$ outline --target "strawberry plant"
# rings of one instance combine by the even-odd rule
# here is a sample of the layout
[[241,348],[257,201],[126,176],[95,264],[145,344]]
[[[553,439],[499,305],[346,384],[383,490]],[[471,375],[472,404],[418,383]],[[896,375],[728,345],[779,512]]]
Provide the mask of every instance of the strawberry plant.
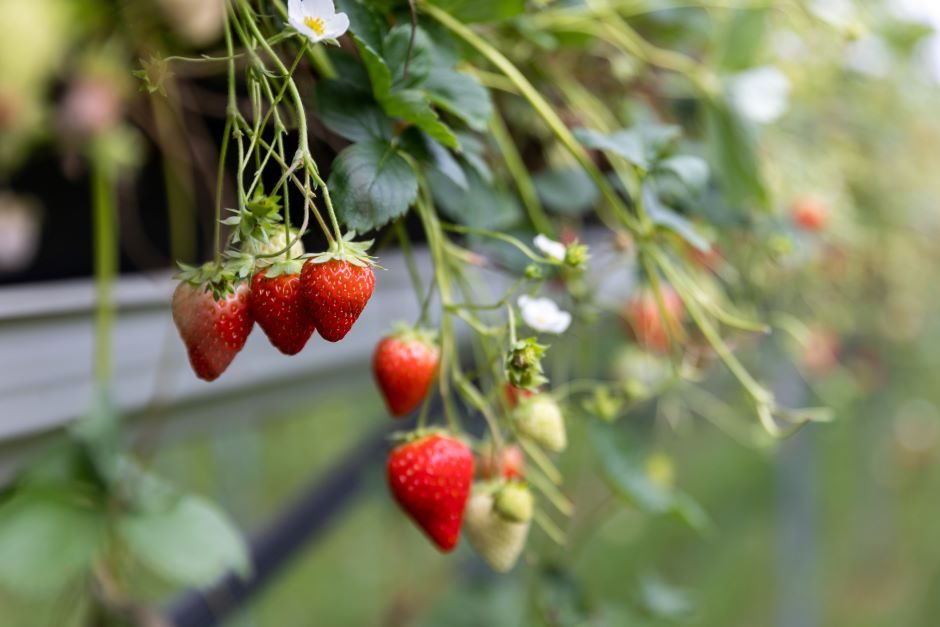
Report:
[[[417,325],[376,340],[372,371],[392,416],[401,417],[420,408],[416,431],[389,458],[390,485],[397,500],[442,550],[456,544],[473,465],[436,464],[435,446],[466,449],[455,437],[472,442],[464,422],[480,416],[487,426],[485,473],[496,487],[475,497],[473,542],[490,564],[506,569],[521,551],[531,519],[556,541],[563,536],[554,516],[572,512],[552,457],[569,446],[569,422],[575,415],[610,422],[664,385],[677,387],[716,360],[723,363],[747,394],[755,420],[775,438],[828,415],[823,411],[784,408],[737,356],[725,334],[744,337],[768,330],[729,302],[735,285],[704,274],[732,261],[715,257],[715,228],[692,209],[709,194],[725,205],[760,211],[772,202],[730,97],[720,91],[715,70],[681,53],[659,53],[617,10],[543,8],[523,18],[523,3],[501,2],[477,6],[439,2],[381,5],[360,0],[258,4],[239,0],[227,6],[225,31],[228,102],[219,171],[219,190],[227,174],[228,150],[235,149],[236,204],[216,230],[216,261],[208,267],[225,281],[206,284],[198,303],[175,317],[185,342],[209,347],[191,354],[197,374],[209,380],[220,374],[243,342],[221,327],[219,348],[195,312],[223,311],[230,290],[252,290],[242,313],[224,318],[229,325],[257,321],[274,345],[287,355],[330,348],[307,341],[312,332],[332,343],[352,333],[381,276],[379,247],[356,234],[398,238],[410,267],[419,314]],[[602,41],[614,61],[635,57],[684,81],[687,97],[698,100],[705,123],[725,134],[711,143],[724,152],[710,159],[686,141],[696,126],[670,123],[668,106],[627,125],[561,64],[537,68],[507,45],[521,34],[529,47],[539,47],[535,32],[552,41],[577,34]],[[593,257],[612,242],[613,264],[634,273],[634,290],[619,291],[628,334],[639,348],[670,364],[673,372],[651,388],[636,380],[553,381],[543,363],[565,337],[604,316],[611,294],[593,279]],[[534,515],[506,523],[498,512],[499,497],[522,472],[523,456],[530,461],[525,474],[538,495]],[[444,512],[431,509],[430,492],[415,500],[408,478],[413,475],[455,486]],[[430,284],[425,284],[409,253],[415,236],[427,243],[432,267]],[[559,165],[534,173],[522,152],[533,140]],[[491,297],[479,289],[481,268],[496,268],[511,279]],[[801,228],[819,230],[822,215],[803,201],[793,218]],[[312,148],[311,139],[324,132],[341,148],[332,160]],[[435,397],[448,436],[426,436]],[[196,287],[185,287],[186,303],[197,301]],[[316,76],[316,88],[305,92],[308,75]],[[582,243],[572,229],[581,228],[590,244]],[[250,96],[247,109],[237,99],[241,92]],[[561,225],[555,216],[577,216]]]
[[[749,446],[764,447],[832,414],[824,407],[791,407],[774,388],[764,354],[787,355],[807,379],[837,378],[849,348],[838,333],[856,313],[820,305],[826,281],[870,290],[848,257],[857,242],[836,228],[851,221],[850,189],[863,189],[868,180],[843,181],[834,164],[803,165],[809,135],[837,132],[793,106],[801,73],[781,62],[773,50],[796,27],[829,43],[856,38],[859,26],[798,1],[738,8],[705,2],[524,2],[520,0],[225,0],[219,11],[220,50],[200,56],[153,54],[133,72],[153,109],[163,113],[151,132],[162,133],[181,107],[199,109],[199,91],[174,100],[192,76],[207,76],[222,88],[218,124],[206,125],[213,149],[211,248],[202,258],[182,247],[170,311],[194,376],[207,384],[233,374],[255,324],[284,359],[315,352],[332,365],[340,342],[373,347],[371,373],[390,417],[403,420],[385,461],[388,492],[400,509],[442,553],[455,550],[463,534],[483,561],[498,572],[531,563],[546,578],[594,529],[577,480],[594,471],[614,497],[653,517],[673,516],[700,533],[712,525],[704,510],[673,481],[673,462],[655,454],[644,460],[639,443],[625,439],[642,416],[679,433],[698,415]],[[247,571],[245,548],[225,517],[198,497],[178,493],[124,451],[108,356],[114,310],[109,291],[115,272],[115,190],[133,163],[132,140],[123,142],[111,116],[85,120],[80,102],[103,91],[95,81],[77,85],[70,133],[93,174],[99,307],[95,406],[68,437],[65,456],[78,461],[52,483],[81,488],[86,498],[67,502],[35,494],[34,473],[48,478],[42,463],[25,473],[4,507],[10,529],[45,520],[44,543],[55,547],[62,527],[73,527],[82,541],[65,544],[63,577],[93,571],[100,588],[119,572],[124,551],[173,581],[205,587],[226,570]],[[383,267],[410,277],[414,317],[400,322],[384,319]],[[364,312],[388,324],[380,334],[359,321]],[[193,531],[177,544],[165,539],[184,526]],[[174,159],[166,159],[167,181],[174,178]],[[0,580],[15,580],[15,573],[0,567]],[[794,126],[775,132],[781,119]]]

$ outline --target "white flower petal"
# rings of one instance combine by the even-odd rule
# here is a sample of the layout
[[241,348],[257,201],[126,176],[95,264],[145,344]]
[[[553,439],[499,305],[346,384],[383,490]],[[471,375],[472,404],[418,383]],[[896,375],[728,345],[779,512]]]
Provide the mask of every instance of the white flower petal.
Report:
[[739,73],[733,77],[729,86],[730,99],[735,109],[744,116],[758,123],[769,123],[779,118],[787,110],[790,87],[789,79],[778,69],[771,66],[765,66]]
[[527,296],[521,296],[517,301],[521,311],[522,318],[526,325],[537,331],[556,334],[564,332],[571,323],[571,315],[559,308],[555,302],[547,298],[531,298]]
[[344,13],[338,13],[325,21],[325,38],[335,39],[345,34],[349,27],[350,23],[348,16]]
[[564,244],[553,240],[542,234],[538,234],[533,241],[534,245],[543,253],[547,256],[558,261],[564,261],[566,252],[566,248]]
[[336,14],[336,10],[334,5],[333,0],[303,0],[303,5],[304,15],[326,20]]
[[302,22],[303,17],[303,5],[302,0],[289,0],[288,5],[288,11],[289,21],[293,24],[294,20]]
[[570,313],[564,311],[560,311],[557,320],[557,324],[555,332],[556,334],[560,334],[566,331],[570,325],[572,321],[572,317]]

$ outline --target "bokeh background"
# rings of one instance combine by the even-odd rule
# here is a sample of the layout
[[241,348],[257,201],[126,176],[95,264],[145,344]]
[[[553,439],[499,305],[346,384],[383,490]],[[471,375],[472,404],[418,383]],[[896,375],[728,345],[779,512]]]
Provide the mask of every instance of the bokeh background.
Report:
[[[614,427],[599,433],[584,420],[570,420],[572,448],[561,459],[568,494],[579,504],[564,548],[535,533],[525,563],[510,575],[493,575],[463,546],[452,556],[439,556],[400,514],[386,493],[381,458],[372,460],[331,519],[226,625],[269,627],[316,625],[619,625],[932,627],[940,614],[940,389],[936,384],[940,356],[940,247],[940,37],[940,5],[930,0],[685,3],[635,2],[638,28],[657,44],[712,58],[729,49],[749,51],[724,70],[741,112],[760,124],[755,138],[776,211],[754,228],[773,232],[779,241],[777,264],[767,265],[733,232],[739,217],[710,213],[727,266],[747,277],[745,294],[778,328],[771,338],[747,341],[736,347],[790,406],[827,405],[837,419],[808,427],[777,446],[762,438],[731,379],[714,365],[700,390],[672,389],[638,406]],[[102,159],[125,172],[119,191],[120,269],[115,350],[119,404],[159,474],[220,503],[246,533],[261,530],[387,423],[368,371],[369,349],[390,315],[408,315],[401,260],[390,250],[389,277],[380,277],[380,299],[342,353],[306,355],[293,362],[269,355],[235,364],[228,384],[209,390],[190,378],[167,311],[172,259],[198,260],[209,250],[215,163],[226,101],[218,66],[175,67],[166,98],[142,93],[132,72],[155,54],[219,52],[222,0],[1,0],[0,7],[0,272],[0,464],[7,479],[90,400],[93,305],[90,159]],[[615,319],[578,328],[556,344],[550,371],[562,380],[572,366],[625,379],[655,378],[661,363],[640,354]],[[87,600],[79,586],[49,603],[0,589],[0,624],[22,627],[81,624]],[[788,207],[809,195],[832,208],[827,231],[810,237],[789,224]],[[626,490],[587,444],[593,436],[631,451]],[[182,591],[139,568],[132,593],[155,607],[165,607]],[[642,86],[648,78],[640,68],[616,68]],[[693,500],[657,505],[661,491]],[[338,148],[330,137],[316,141],[324,155]],[[245,352],[260,353],[258,332]]]

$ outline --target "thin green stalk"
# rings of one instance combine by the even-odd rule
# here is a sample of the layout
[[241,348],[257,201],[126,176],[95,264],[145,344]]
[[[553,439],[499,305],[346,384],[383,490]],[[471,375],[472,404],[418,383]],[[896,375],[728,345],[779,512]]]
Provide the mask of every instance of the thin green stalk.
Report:
[[286,77],[286,81],[297,113],[300,151],[304,157],[310,157],[308,132],[306,116],[303,101],[296,85],[283,62],[263,36],[255,23],[253,10],[247,0],[240,0],[240,4],[247,17],[246,22],[253,35],[257,38],[262,47],[274,63],[280,73]]
[[221,214],[226,160],[228,147],[233,124],[233,117],[227,116],[220,150],[218,167],[217,172],[215,208],[214,233],[215,260],[218,264],[221,260]]
[[455,382],[459,390],[470,405],[476,408],[483,416],[486,423],[496,450],[501,450],[504,446],[503,438],[496,417],[493,413],[491,408],[477,388],[465,377],[458,366],[455,363],[452,371]]
[[649,253],[663,272],[667,278],[680,294],[693,321],[702,333],[706,340],[732,374],[744,388],[759,408],[764,407],[773,408],[773,398],[769,391],[758,383],[741,363],[725,343],[693,297],[685,291],[685,287],[672,264],[661,252],[654,248],[649,248]]
[[116,221],[112,182],[100,164],[92,164],[92,200],[94,235],[94,269],[96,281],[95,346],[94,367],[95,381],[103,389],[112,376],[111,345],[111,331],[114,321],[115,307],[111,288],[117,272],[117,244]]
[[561,485],[563,478],[560,472],[551,461],[547,455],[536,445],[526,438],[521,438],[518,442],[528,456],[553,484],[557,485]]
[[513,246],[531,260],[539,263],[559,265],[558,261],[537,255],[534,251],[517,238],[501,232],[455,224],[445,224],[440,225],[444,230],[464,234],[470,234],[483,236],[502,241]]
[[564,533],[542,510],[536,509],[533,520],[540,529],[552,540],[559,545],[564,546],[566,542],[566,538]]
[[[443,235],[440,224],[430,205],[429,195],[422,181],[416,208],[426,234],[428,245],[431,251],[434,276],[442,302],[449,302],[451,293],[450,284],[445,273],[445,258],[442,241]],[[441,356],[439,370],[439,387],[448,423],[453,430],[459,431],[459,422],[450,389],[450,374],[454,365],[458,367],[453,325],[450,313],[445,310],[441,314],[440,330]]]
[[[329,228],[312,202],[312,195],[309,185],[309,171],[305,171],[305,181],[301,181],[294,172],[289,176],[305,199],[305,211],[312,212],[328,241],[332,244],[334,240]],[[285,160],[276,154],[272,154],[272,157],[283,169],[288,170],[290,167]],[[263,139],[258,140],[264,148],[271,146]],[[238,118],[237,123],[247,127],[247,123]]]
[[325,181],[320,177],[319,172],[315,163],[312,159],[308,157],[308,169],[311,173],[315,182],[322,190],[325,203],[335,234],[337,245],[342,247],[343,238],[339,223],[333,206],[331,196],[329,190]]
[[426,324],[428,304],[424,297],[425,292],[415,259],[409,237],[404,227],[401,219],[394,221],[394,228],[405,258],[406,264],[416,297],[421,307],[418,323],[420,325]]
[[449,30],[476,50],[511,80],[521,94],[530,104],[545,122],[556,137],[592,178],[604,197],[615,210],[628,229],[638,233],[639,227],[617,193],[551,106],[511,61],[476,33],[445,11],[431,4],[424,4],[423,10]]
[[[306,41],[290,67],[284,83],[272,100],[271,96],[271,91],[266,79],[263,81],[263,86],[267,88],[266,96],[268,96],[270,105],[268,110],[256,126],[257,132],[253,134],[251,146],[249,152],[257,146],[257,138],[260,137],[260,133],[267,125],[271,117],[276,114],[279,105],[288,87],[287,79],[291,79],[303,56],[304,51],[306,48]],[[259,165],[258,174],[260,174],[261,168]],[[259,176],[256,175],[256,183]],[[258,85],[260,89],[262,85]],[[254,181],[252,186],[254,188]]]
[[670,312],[665,302],[659,274],[646,251],[649,246],[645,245],[640,250],[639,259],[650,282],[660,319],[666,332],[667,341],[674,358],[673,365],[681,358],[677,352],[682,339],[682,330],[674,316]]
[[514,180],[521,200],[535,229],[539,232],[549,235],[554,235],[555,231],[551,222],[548,218],[540,200],[533,182],[519,152],[508,131],[503,120],[498,111],[494,111],[490,124],[491,133],[502,156],[508,170]]

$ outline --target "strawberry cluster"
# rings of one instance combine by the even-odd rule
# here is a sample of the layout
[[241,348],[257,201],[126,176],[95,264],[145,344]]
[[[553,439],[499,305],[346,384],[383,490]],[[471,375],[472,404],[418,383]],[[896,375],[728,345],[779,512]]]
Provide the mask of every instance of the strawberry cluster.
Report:
[[[464,438],[444,430],[420,428],[400,436],[403,441],[391,451],[387,464],[387,481],[392,496],[407,515],[443,553],[455,549],[464,528],[471,545],[488,565],[500,572],[511,570],[524,549],[535,508],[534,496],[525,480],[525,455],[518,444],[499,445],[489,442],[482,443],[477,459]],[[373,359],[373,373],[391,415],[397,418],[412,412],[425,401],[439,368],[440,352],[432,332],[403,326],[378,342]],[[551,396],[532,387],[519,387],[507,380],[503,386],[504,404],[511,415],[517,436],[552,451],[562,451],[566,445],[565,427],[560,408]],[[544,348],[529,340],[515,344],[507,359],[513,381],[526,380],[531,384],[544,382],[538,360]]]
[[316,330],[327,341],[338,342],[349,332],[370,299],[375,283],[372,260],[365,252],[370,243],[353,242],[351,235],[334,243],[328,252],[305,256],[298,232],[284,227],[279,218],[276,201],[261,195],[224,223],[234,226],[231,243],[240,243],[242,250],[227,252],[225,261],[214,261],[197,268],[184,266],[172,302],[173,319],[186,348],[191,366],[197,377],[211,382],[222,374],[245,344],[256,321],[274,347],[286,355],[295,355],[302,350]]

